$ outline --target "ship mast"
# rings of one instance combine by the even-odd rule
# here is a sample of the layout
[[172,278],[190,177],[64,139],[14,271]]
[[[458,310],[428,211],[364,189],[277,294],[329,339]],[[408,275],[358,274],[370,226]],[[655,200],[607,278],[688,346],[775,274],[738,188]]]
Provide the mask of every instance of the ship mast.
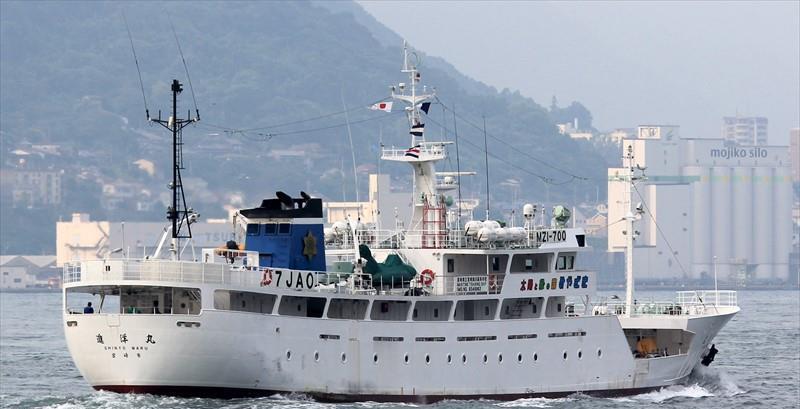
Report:
[[[149,121],[154,122],[169,130],[172,134],[172,159],[173,164],[172,181],[169,185],[172,195],[171,205],[167,210],[167,219],[171,221],[171,257],[176,260],[180,258],[179,246],[181,239],[192,239],[190,224],[199,217],[191,208],[187,208],[184,190],[182,185],[181,170],[184,169],[182,161],[182,129],[192,123],[199,121],[199,113],[196,109],[196,117],[192,118],[189,111],[186,119],[177,118],[177,97],[183,90],[183,85],[175,78],[171,84],[172,98],[172,115],[166,120],[162,119],[160,110],[157,120],[148,116]],[[185,224],[187,233],[180,232]]]
[[[623,218],[625,221],[625,228],[624,233],[626,237],[625,263],[626,271],[626,302],[625,315],[629,317],[633,314],[634,300],[634,286],[633,263],[634,242],[635,238],[638,234],[634,229],[634,222],[640,218],[643,213],[643,209],[641,205],[632,208],[632,196],[635,184],[639,180],[646,179],[643,173],[644,169],[635,164],[632,144],[628,145],[623,160],[623,165],[626,170],[625,181],[624,206],[626,210],[626,214]],[[642,171],[642,175],[636,176],[636,169]]]

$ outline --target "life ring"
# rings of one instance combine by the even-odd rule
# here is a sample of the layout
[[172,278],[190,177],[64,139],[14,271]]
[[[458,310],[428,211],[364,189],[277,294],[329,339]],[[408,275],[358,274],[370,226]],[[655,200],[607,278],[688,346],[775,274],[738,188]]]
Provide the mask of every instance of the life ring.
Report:
[[422,285],[426,286],[430,286],[432,284],[435,277],[435,272],[430,269],[425,269],[420,273],[419,277],[419,281]]
[[261,279],[260,284],[262,287],[270,285],[272,281],[272,271],[269,269],[264,269],[262,274],[262,278]]

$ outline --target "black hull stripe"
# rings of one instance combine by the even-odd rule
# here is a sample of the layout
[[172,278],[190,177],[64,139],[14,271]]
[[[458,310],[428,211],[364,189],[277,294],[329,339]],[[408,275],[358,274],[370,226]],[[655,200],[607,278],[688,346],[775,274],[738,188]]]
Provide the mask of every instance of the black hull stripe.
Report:
[[[359,402],[363,401],[417,403],[426,404],[446,400],[476,400],[480,399],[508,401],[529,398],[562,398],[578,393],[595,397],[614,397],[634,395],[659,390],[662,386],[654,387],[581,391],[502,394],[483,394],[461,395],[444,394],[440,395],[394,395],[372,394],[340,394],[316,392],[299,392],[320,402]],[[287,394],[292,392],[275,390],[215,387],[135,385],[97,385],[93,389],[121,393],[146,394],[182,397],[217,398],[225,399],[270,396],[277,394]]]

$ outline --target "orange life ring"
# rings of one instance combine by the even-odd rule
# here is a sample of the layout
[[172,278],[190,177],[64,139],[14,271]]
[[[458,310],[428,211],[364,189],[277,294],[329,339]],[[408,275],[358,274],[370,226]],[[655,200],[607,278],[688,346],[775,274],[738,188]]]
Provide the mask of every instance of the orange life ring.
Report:
[[420,273],[419,280],[420,283],[425,286],[429,286],[432,284],[435,277],[435,272],[430,269],[425,269]]
[[260,284],[262,287],[270,285],[272,281],[272,271],[267,268],[263,270],[262,277]]

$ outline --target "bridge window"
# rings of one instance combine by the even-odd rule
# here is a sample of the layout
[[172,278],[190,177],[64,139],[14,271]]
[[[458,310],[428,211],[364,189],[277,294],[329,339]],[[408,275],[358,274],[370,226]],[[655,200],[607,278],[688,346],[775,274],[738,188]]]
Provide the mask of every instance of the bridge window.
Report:
[[260,231],[260,225],[256,224],[248,224],[247,227],[247,231],[246,229],[247,236],[255,236],[259,235]]
[[264,235],[275,235],[277,231],[277,224],[275,223],[269,223],[265,224],[265,231]]
[[280,223],[278,226],[278,234],[285,235],[285,234],[289,234],[291,230],[291,224],[287,223]]

